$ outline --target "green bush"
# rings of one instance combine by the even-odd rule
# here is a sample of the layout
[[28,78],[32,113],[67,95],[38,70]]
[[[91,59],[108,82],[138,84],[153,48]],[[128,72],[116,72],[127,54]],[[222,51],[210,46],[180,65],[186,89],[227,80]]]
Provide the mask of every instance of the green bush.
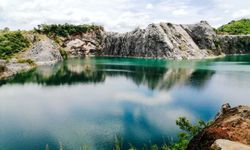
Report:
[[[181,117],[176,120],[176,124],[180,129],[184,131],[184,132],[179,133],[178,138],[178,140],[174,143],[170,145],[166,145],[160,146],[153,144],[152,144],[148,146],[146,145],[142,148],[139,149],[148,150],[186,150],[189,142],[192,138],[194,136],[203,130],[201,129],[203,129],[211,124],[211,122],[207,122],[207,123],[201,120],[199,121],[195,124],[190,123],[185,117]],[[114,150],[122,150],[123,148],[124,143],[123,143],[121,138],[117,138],[117,136],[115,139]],[[132,146],[134,145],[130,145],[130,149],[128,150],[136,150],[138,149]]]
[[66,49],[61,48],[59,49],[61,56],[64,58],[62,59],[67,59],[68,57],[68,55],[66,51],[64,50]]
[[232,21],[229,23],[218,28],[216,31],[218,34],[230,34],[234,35],[239,34],[250,34],[250,19],[240,19],[242,20]]
[[24,37],[20,31],[10,31],[6,32],[0,32],[0,58],[2,59],[6,59],[10,58],[15,54],[26,48],[28,48],[30,45],[30,43],[28,39]]
[[38,25],[38,28],[35,28],[34,30],[39,33],[45,34],[49,36],[57,36],[66,37],[70,35],[81,33],[85,33],[89,31],[99,29],[104,29],[100,26],[94,25],[86,25],[88,24],[78,25],[69,24],[65,23],[67,24],[54,24],[48,25],[46,24]]

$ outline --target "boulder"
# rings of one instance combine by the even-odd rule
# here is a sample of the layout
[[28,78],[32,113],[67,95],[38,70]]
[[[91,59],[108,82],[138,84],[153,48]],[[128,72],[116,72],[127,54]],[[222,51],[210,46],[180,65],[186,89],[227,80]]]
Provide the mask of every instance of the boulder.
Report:
[[227,140],[222,139],[218,139],[218,141],[217,139],[211,147],[212,150],[250,150],[250,146],[237,142],[235,142]]

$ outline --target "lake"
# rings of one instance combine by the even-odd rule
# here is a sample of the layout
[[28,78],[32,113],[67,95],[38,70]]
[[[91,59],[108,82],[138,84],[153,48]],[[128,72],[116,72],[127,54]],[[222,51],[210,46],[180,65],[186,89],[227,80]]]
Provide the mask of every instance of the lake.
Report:
[[121,138],[124,143],[129,143],[138,147],[153,143],[159,144],[175,142],[177,135],[180,131],[175,124],[175,120],[179,117],[184,116],[193,122],[200,119],[208,121],[214,118],[221,105],[228,102],[233,106],[240,105],[250,105],[250,55],[240,55],[238,56],[229,56],[221,58],[204,60],[196,60],[174,61],[147,59],[131,58],[119,58],[99,57],[80,59],[70,59],[51,66],[42,66],[28,72],[19,74],[5,81],[0,81],[0,149],[9,150],[23,149],[24,150],[40,150],[51,149],[77,150],[87,147],[94,150],[104,150],[112,149],[116,138]]

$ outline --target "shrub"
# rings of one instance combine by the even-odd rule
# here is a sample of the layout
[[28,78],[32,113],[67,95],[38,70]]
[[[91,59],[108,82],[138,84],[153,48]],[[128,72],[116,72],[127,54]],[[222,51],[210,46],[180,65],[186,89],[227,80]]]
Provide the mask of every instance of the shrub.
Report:
[[59,49],[61,56],[65,59],[69,58],[68,57],[67,52],[66,53],[65,49],[61,48]]
[[176,120],[176,124],[180,129],[184,131],[178,135],[179,139],[177,142],[170,146],[163,146],[162,150],[186,150],[188,144],[192,137],[198,134],[204,128],[210,125],[211,123],[212,122],[207,122],[207,123],[201,120],[196,124],[192,124],[184,117],[180,117],[180,118]]
[[24,37],[20,31],[11,31],[9,32],[1,32],[0,35],[0,58],[2,59],[6,59],[10,58],[15,54],[26,48],[28,48],[30,45],[30,43],[28,39]]
[[67,24],[53,24],[49,25],[45,24],[39,25],[37,26],[39,27],[34,29],[36,32],[45,34],[51,37],[56,36],[66,37],[70,35],[82,33],[85,33],[92,30],[103,29],[101,26],[93,25],[86,25],[88,24],[78,25],[69,24],[65,23]]
[[[186,150],[189,142],[193,136],[197,135],[202,129],[210,125],[211,123],[212,122],[207,122],[207,123],[201,120],[199,121],[195,124],[190,123],[185,117],[181,117],[176,120],[176,124],[180,129],[184,131],[184,132],[179,133],[177,141],[171,145],[166,145],[166,144],[160,147],[157,145],[152,144],[148,146],[143,147],[142,149],[147,150]],[[115,139],[114,150],[122,150],[124,145],[121,138],[116,137]],[[138,148],[136,148],[131,145],[129,150],[135,150]]]

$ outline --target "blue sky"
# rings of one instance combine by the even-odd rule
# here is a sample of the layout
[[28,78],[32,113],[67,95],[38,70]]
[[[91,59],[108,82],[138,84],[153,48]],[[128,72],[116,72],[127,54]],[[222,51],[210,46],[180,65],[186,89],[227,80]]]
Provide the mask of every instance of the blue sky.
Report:
[[230,20],[234,20],[242,18],[250,18],[250,0],[73,0],[0,0],[0,29],[7,26],[13,29],[31,29],[41,23],[63,23],[67,22],[76,24],[91,23],[99,24],[104,26],[106,30],[123,32],[132,30],[136,27],[146,27],[149,23],[165,22],[182,23],[186,24],[199,22],[201,20],[207,20],[212,26],[216,27],[222,24],[229,22]]

